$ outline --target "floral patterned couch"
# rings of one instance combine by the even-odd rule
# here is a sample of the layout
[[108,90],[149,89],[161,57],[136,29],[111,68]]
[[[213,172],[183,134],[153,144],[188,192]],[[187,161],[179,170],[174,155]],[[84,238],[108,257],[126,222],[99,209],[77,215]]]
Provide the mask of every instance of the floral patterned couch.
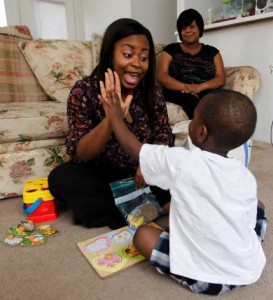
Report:
[[[0,199],[15,197],[22,194],[24,184],[28,179],[46,177],[52,168],[69,159],[64,143],[68,130],[66,114],[66,101],[70,90],[76,81],[90,74],[97,62],[101,41],[101,36],[94,34],[91,41],[50,40],[34,39],[26,26],[8,26],[0,28],[0,159]],[[260,79],[259,72],[251,66],[226,68],[227,76],[226,88],[236,90],[246,94],[251,98],[260,86]],[[168,111],[171,125],[187,119],[182,109],[174,105],[168,105]],[[163,45],[156,45],[157,55],[161,52]]]

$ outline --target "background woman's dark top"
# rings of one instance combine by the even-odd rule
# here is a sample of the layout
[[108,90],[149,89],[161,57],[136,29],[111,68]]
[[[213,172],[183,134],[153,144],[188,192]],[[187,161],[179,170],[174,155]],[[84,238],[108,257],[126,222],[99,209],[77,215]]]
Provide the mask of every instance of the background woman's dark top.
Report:
[[[163,50],[173,57],[169,67],[169,75],[178,80],[186,84],[201,83],[209,80],[215,77],[215,69],[214,58],[217,53],[219,53],[219,50],[209,45],[202,44],[200,52],[195,55],[191,55],[183,51],[179,43],[172,43],[165,47]],[[193,117],[193,112],[198,103],[202,97],[206,94],[210,92],[210,90],[203,91],[197,97],[191,94],[183,93],[176,91],[163,88],[163,93],[166,101],[178,104],[178,105],[182,106],[185,111],[191,120]]]

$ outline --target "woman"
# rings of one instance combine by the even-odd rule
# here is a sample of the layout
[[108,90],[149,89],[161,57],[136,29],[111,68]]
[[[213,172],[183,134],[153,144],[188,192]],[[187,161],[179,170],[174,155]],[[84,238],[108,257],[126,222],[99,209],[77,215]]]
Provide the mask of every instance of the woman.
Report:
[[212,90],[222,87],[225,83],[225,75],[223,61],[219,50],[209,45],[202,44],[199,40],[203,36],[204,24],[202,16],[195,9],[188,9],[181,13],[177,20],[177,29],[181,42],[170,44],[164,48],[159,60],[157,79],[161,83],[166,101],[178,104],[183,107],[189,118],[192,119],[194,110],[201,98]]
[[[135,133],[141,142],[173,145],[173,136],[169,126],[166,105],[161,91],[155,84],[155,56],[153,40],[149,31],[137,21],[130,19],[119,19],[109,25],[104,35],[101,48],[99,63],[90,76],[77,82],[71,91],[69,96],[67,110],[70,132],[66,141],[68,153],[71,157],[71,162],[59,166],[51,172],[48,179],[50,191],[57,201],[71,208],[75,223],[90,227],[108,226],[113,229],[126,225],[125,221],[115,205],[109,183],[132,176],[135,178],[136,188],[141,188],[146,185],[137,162],[131,159],[123,150],[114,136],[110,120],[106,115],[100,100],[101,91],[100,86],[101,82],[109,83],[109,78],[105,75],[109,69],[116,71],[120,79],[120,95],[126,124],[131,131]],[[169,192],[161,190],[155,187],[151,187],[162,207],[167,207],[170,200]]]

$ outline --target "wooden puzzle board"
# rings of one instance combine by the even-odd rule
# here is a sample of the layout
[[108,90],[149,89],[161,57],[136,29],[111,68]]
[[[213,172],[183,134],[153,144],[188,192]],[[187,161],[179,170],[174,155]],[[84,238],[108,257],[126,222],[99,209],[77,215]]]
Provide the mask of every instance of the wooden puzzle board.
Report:
[[[132,242],[135,231],[127,226],[126,226],[116,230],[112,231],[93,238],[88,239],[84,241],[77,243],[78,248],[97,273],[101,278],[105,278],[115,274],[132,266],[146,259],[141,255],[134,247]],[[155,223],[151,223],[150,225],[156,227],[160,227]]]

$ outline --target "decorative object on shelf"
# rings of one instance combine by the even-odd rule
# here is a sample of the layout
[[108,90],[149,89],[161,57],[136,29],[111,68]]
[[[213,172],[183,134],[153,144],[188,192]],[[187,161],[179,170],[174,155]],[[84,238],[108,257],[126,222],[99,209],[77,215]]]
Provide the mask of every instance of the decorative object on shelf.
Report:
[[224,20],[235,19],[237,15],[237,1],[233,0],[222,0],[222,4],[223,10]]
[[259,13],[263,13],[271,11],[273,11],[273,0],[256,0],[256,12]]
[[255,13],[256,0],[222,0],[222,6],[224,18],[224,20],[228,20],[242,17],[246,17],[252,15],[256,14]]
[[210,7],[208,10],[207,20],[207,24],[212,24],[213,22],[213,7]]

